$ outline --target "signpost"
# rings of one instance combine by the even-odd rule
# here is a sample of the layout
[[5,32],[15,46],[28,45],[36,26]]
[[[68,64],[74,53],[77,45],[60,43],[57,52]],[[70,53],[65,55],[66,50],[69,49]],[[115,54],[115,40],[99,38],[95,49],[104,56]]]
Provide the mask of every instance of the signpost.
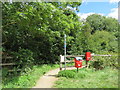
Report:
[[66,33],[64,36],[64,54],[65,66],[65,71],[66,69]]

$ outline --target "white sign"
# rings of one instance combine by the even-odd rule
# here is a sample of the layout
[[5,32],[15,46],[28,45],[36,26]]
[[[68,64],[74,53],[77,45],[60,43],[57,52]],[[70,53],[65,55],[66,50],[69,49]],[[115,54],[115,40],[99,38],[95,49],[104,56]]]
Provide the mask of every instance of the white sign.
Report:
[[64,56],[60,55],[60,62],[64,62]]

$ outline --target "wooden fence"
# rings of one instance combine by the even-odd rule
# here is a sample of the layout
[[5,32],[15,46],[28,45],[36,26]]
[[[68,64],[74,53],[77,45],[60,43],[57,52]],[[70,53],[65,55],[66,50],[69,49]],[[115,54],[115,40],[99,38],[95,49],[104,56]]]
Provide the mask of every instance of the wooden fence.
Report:
[[[12,67],[17,65],[19,64],[13,63],[2,63],[1,62],[0,67],[5,67],[9,69],[9,67]],[[62,64],[65,63],[64,56],[60,55],[60,71],[62,68]],[[70,58],[79,57],[85,57],[85,55],[66,55],[66,58]],[[95,56],[99,56],[106,57],[108,60],[108,57],[115,56],[119,56],[117,55],[91,55],[93,59],[93,61]],[[12,57],[8,56],[6,57],[4,57],[1,59],[8,60],[14,59]],[[75,61],[73,60],[66,60],[66,63],[73,62]],[[14,70],[7,70],[10,72],[14,72]],[[21,71],[19,70],[21,69],[17,70],[17,71]]]
[[[112,58],[109,58],[113,56],[117,57],[119,55],[99,55],[95,54],[97,55],[91,55],[92,57],[92,61],[96,61],[94,58],[97,56],[103,57],[110,60]],[[64,56],[60,55],[60,70],[62,70],[62,64],[66,62],[67,63],[72,62],[74,62],[74,60],[68,60],[66,59],[66,61],[64,60]],[[66,55],[66,58],[73,58],[78,57],[85,57],[85,55]]]
[[8,59],[8,61],[9,63],[4,63],[0,63],[0,67],[5,68],[9,69],[8,70],[8,72],[21,71],[21,69],[19,69],[15,70],[10,68],[13,67],[19,64],[14,63],[11,63],[10,64],[9,60],[12,60],[14,58],[10,56],[5,56],[1,58],[3,59],[1,60],[6,60],[3,62],[6,62]]

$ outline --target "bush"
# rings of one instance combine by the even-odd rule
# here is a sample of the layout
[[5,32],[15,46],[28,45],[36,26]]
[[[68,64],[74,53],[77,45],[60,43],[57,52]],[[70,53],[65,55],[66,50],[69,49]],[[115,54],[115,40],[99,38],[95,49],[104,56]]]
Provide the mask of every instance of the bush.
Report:
[[[119,68],[118,61],[118,57],[115,53],[116,56],[95,56],[92,58],[96,61],[91,61],[90,63],[90,67],[92,67],[96,69],[102,69],[108,66],[112,67]],[[113,53],[109,55],[115,55]]]
[[[118,88],[118,70],[116,69],[114,69],[110,67],[105,67],[105,69],[96,71],[92,71],[94,70],[89,68],[84,68],[80,69],[78,73],[76,73],[76,78],[65,78],[63,77],[58,80],[54,86],[54,88]],[[75,69],[74,71],[76,71]]]
[[60,77],[73,78],[77,77],[76,76],[76,73],[74,71],[70,70],[63,70],[65,71],[60,71],[58,74],[59,78]]
[[19,76],[11,76],[13,77],[10,76],[3,80],[2,81],[2,87],[5,88],[29,88],[33,87],[36,83],[37,80],[46,72],[47,72],[52,69],[55,68],[59,67],[59,65],[51,65],[53,66],[49,65],[44,65],[46,64],[43,65],[39,66],[41,65],[37,66],[33,66],[32,70],[27,72],[27,74],[23,74],[23,73]]
[[8,74],[8,69],[7,68],[3,68],[2,71],[2,77],[6,77]]
[[[60,77],[73,78],[82,78],[86,77],[86,75],[90,72],[88,70],[84,69],[80,69],[78,73],[77,73],[76,69],[74,70],[64,70],[59,72],[58,75]],[[88,72],[88,73],[87,74],[87,72]]]
[[[26,70],[26,71],[30,69],[33,65],[34,60],[33,57],[33,52],[27,49],[19,49],[19,51],[17,52],[12,52],[12,54],[14,58],[16,64],[18,64],[18,68],[22,69],[21,68],[24,70]],[[24,68],[25,69],[23,69],[23,68]]]

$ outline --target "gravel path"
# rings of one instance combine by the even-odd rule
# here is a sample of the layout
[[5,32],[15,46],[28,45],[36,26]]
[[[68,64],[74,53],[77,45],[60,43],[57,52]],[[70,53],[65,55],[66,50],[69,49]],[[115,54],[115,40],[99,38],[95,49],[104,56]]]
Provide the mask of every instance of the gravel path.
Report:
[[[59,79],[56,77],[56,76],[60,70],[59,69],[59,68],[52,70],[48,72],[44,75],[37,81],[36,86],[32,87],[35,88],[52,88],[54,84],[55,81]],[[67,67],[67,70],[76,69],[75,67]],[[63,69],[64,71],[64,68]]]
[[58,75],[59,69],[60,68],[56,69],[50,71],[41,77],[37,82],[35,87],[32,88],[52,88],[52,86],[53,86],[55,81],[59,78],[56,77],[57,73]]

